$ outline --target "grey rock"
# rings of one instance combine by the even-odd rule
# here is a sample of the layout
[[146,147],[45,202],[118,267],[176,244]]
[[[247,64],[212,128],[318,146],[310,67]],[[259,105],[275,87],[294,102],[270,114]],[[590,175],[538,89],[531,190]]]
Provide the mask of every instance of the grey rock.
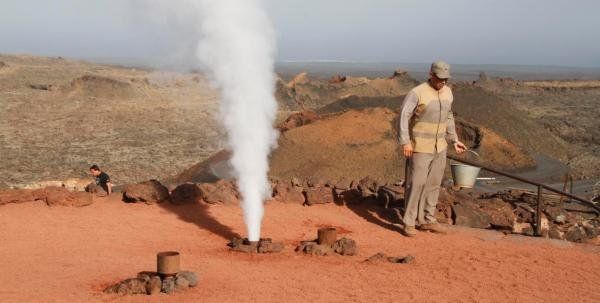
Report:
[[174,293],[175,289],[175,279],[172,277],[168,277],[162,280],[162,282],[161,291],[167,294],[171,294]]
[[190,283],[187,279],[182,276],[178,276],[180,277],[176,277],[175,282],[175,288],[178,290],[184,290],[190,287]]
[[135,278],[130,278],[132,279],[127,279],[120,282],[114,285],[110,286],[103,291],[106,293],[116,293],[120,295],[146,294],[146,283],[143,279]]
[[457,204],[452,206],[452,214],[453,220],[456,225],[466,226],[476,228],[489,228],[491,224],[491,217],[487,214],[481,210],[475,205],[471,205],[471,203],[466,204]]
[[333,252],[331,247],[327,245],[320,245],[315,242],[314,243],[310,243],[305,245],[303,249],[303,251],[307,254],[318,256],[322,256],[329,255]]
[[190,288],[191,287],[194,287],[198,285],[199,281],[198,277],[196,273],[191,271],[181,271],[177,274],[177,278],[181,277],[186,279],[189,283]]
[[556,226],[552,226],[549,231],[548,236],[553,239],[557,239],[562,240],[564,239],[564,233],[559,230]]
[[572,242],[582,242],[586,237],[585,231],[580,227],[577,225],[573,225],[575,226],[570,227],[565,234],[565,239]]
[[341,255],[348,256],[352,256],[357,254],[357,246],[355,241],[344,237],[336,241],[333,245],[333,250],[337,253]]
[[146,285],[146,292],[148,295],[152,295],[157,294],[161,292],[162,284],[162,282],[159,276],[152,276],[149,281]]

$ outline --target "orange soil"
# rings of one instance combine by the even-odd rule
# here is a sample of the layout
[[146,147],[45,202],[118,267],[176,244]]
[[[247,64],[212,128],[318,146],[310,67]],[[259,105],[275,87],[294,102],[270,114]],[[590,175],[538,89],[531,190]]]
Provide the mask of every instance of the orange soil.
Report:
[[[198,302],[265,301],[338,302],[342,301],[481,302],[600,302],[600,294],[595,283],[600,279],[600,256],[598,247],[516,236],[506,236],[499,232],[452,228],[452,233],[444,236],[420,232],[416,238],[407,238],[400,235],[394,226],[380,220],[371,210],[361,207],[326,205],[307,207],[273,202],[267,205],[262,234],[285,242],[286,248],[283,253],[270,255],[249,255],[231,252],[225,246],[229,237],[245,232],[239,207],[194,205],[186,206],[123,204],[114,196],[109,200],[101,200],[84,208],[48,207],[42,203],[9,204],[0,207],[0,301],[5,302]],[[182,268],[198,272],[202,280],[197,287],[172,295],[118,297],[100,292],[104,287],[121,279],[132,277],[138,272],[155,269],[155,254],[163,250],[176,250],[182,253]],[[335,225],[346,231],[345,236],[355,239],[359,246],[359,255],[351,257],[314,257],[297,254],[292,250],[299,240],[314,238],[318,226]],[[362,261],[377,252],[398,256],[412,254],[417,258],[414,264],[369,264]]]

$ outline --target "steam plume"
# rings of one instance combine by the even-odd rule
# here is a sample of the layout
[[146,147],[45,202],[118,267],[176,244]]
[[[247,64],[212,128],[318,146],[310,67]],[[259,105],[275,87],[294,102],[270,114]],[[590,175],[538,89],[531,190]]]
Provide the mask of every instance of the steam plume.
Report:
[[202,16],[200,29],[202,37],[198,45],[197,57],[208,69],[216,85],[220,90],[222,100],[220,106],[221,117],[228,132],[228,143],[232,153],[231,163],[235,173],[242,198],[242,204],[249,241],[256,241],[260,240],[260,231],[263,214],[263,202],[270,194],[267,176],[268,168],[268,155],[276,143],[277,133],[273,128],[277,105],[274,95],[274,60],[275,46],[274,31],[260,0],[202,0],[189,2],[199,10]]

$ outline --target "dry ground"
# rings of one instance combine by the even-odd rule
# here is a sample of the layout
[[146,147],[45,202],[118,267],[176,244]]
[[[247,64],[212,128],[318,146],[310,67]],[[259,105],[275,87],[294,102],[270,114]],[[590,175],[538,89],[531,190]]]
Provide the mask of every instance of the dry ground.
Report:
[[94,64],[57,58],[45,58],[26,56],[0,56],[0,61],[6,64],[0,71],[0,167],[0,187],[47,180],[63,180],[67,178],[85,176],[90,165],[96,162],[109,173],[117,184],[158,178],[176,173],[193,164],[204,159],[221,147],[221,134],[215,119],[218,105],[216,92],[210,88],[208,82],[196,74],[151,71],[121,67]]
[[[600,298],[596,283],[600,278],[600,253],[596,246],[583,245],[517,236],[507,236],[497,232],[453,228],[451,234],[444,236],[420,232],[416,238],[407,238],[400,235],[396,227],[377,217],[378,209],[329,205],[314,207],[277,203],[267,205],[262,234],[285,242],[286,248],[281,254],[265,255],[248,255],[230,252],[225,245],[229,237],[245,233],[240,208],[233,206],[207,206],[198,204],[181,206],[132,204],[121,203],[116,195],[107,200],[97,200],[93,205],[81,208],[48,207],[40,202],[0,206],[0,259],[3,265],[0,280],[0,302],[243,302],[256,301],[273,302],[585,302],[599,302]],[[182,267],[198,272],[201,278],[199,286],[174,295],[118,297],[103,294],[101,290],[108,285],[142,271],[155,269],[155,253],[165,250],[176,250],[182,253]],[[292,250],[299,241],[314,238],[318,228],[327,225],[336,226],[359,244],[359,255],[351,257],[314,257],[299,255]],[[369,264],[362,261],[378,252],[399,256],[411,254],[417,258],[413,264]]]

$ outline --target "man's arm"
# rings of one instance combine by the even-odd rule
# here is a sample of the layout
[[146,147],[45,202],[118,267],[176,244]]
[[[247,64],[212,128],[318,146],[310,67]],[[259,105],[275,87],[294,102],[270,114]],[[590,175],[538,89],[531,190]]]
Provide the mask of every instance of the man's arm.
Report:
[[409,132],[409,123],[411,118],[418,103],[418,98],[416,94],[411,91],[405,97],[402,105],[400,114],[400,118],[398,122],[398,140],[401,145],[411,144]]
[[106,183],[107,185],[108,194],[109,196],[112,192],[112,189],[113,185],[110,181]]
[[456,131],[455,122],[454,116],[452,111],[449,111],[448,114],[447,128],[446,135],[446,139],[452,144],[456,152],[460,154],[467,150],[467,148],[463,143],[459,141]]
[[451,109],[448,113],[447,122],[446,138],[451,144],[458,142],[458,137],[456,132],[454,115]]

